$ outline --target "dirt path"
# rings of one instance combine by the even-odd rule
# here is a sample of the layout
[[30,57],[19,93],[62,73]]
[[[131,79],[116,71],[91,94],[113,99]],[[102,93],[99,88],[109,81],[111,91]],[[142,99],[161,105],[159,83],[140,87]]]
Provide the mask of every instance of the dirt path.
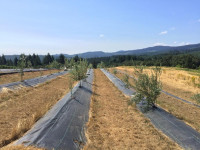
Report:
[[134,107],[127,105],[128,98],[125,97],[108,79],[100,70],[95,70],[95,76],[93,89],[94,93],[92,97],[91,105],[90,120],[89,120],[87,133],[88,137],[88,145],[83,149],[145,149],[181,149],[177,145],[154,128],[150,122]]

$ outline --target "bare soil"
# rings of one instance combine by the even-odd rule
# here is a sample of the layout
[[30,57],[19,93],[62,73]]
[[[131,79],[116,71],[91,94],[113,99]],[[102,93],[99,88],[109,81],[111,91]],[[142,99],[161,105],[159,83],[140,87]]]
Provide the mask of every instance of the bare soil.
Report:
[[180,147],[164,135],[159,131],[155,129],[149,120],[144,117],[142,113],[141,113],[133,106],[128,106],[127,102],[130,100],[124,96],[109,80],[100,70],[95,70],[95,76],[93,86],[93,94],[91,100],[90,118],[87,127],[87,132],[88,142],[84,149],[121,149],[125,150],[134,149],[153,149],[151,150],[160,149],[181,149]]

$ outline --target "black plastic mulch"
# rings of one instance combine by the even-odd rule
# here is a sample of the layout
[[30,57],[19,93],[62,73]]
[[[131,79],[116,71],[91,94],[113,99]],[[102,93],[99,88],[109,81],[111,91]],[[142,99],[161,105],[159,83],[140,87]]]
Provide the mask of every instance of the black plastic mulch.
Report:
[[33,145],[39,147],[45,148],[50,150],[54,149],[55,150],[74,150],[82,148],[86,142],[85,131],[85,123],[88,121],[89,115],[88,116],[90,105],[90,99],[92,92],[93,70],[89,70],[87,74],[89,76],[82,83],[82,87],[80,88],[78,83],[72,90],[73,94],[72,98],[70,91],[64,98],[57,102],[49,112],[34,125],[32,129],[25,134],[22,138],[15,142],[16,145],[22,144],[27,145]]
[[5,84],[1,84],[0,87],[0,91],[4,88],[13,89],[11,90],[17,89],[23,87],[29,87],[33,86],[32,87],[45,82],[49,80],[53,79],[57,77],[68,73],[68,71],[63,71],[61,72],[55,73],[47,75],[46,75],[39,77],[31,79],[25,80],[21,82],[16,82]]

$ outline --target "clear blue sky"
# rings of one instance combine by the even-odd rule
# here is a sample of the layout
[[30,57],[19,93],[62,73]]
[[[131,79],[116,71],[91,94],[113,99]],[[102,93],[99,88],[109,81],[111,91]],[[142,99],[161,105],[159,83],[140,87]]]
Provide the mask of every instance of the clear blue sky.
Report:
[[126,50],[142,48],[157,45],[168,45],[177,46],[191,43],[200,43],[200,0],[0,0],[0,54],[18,54],[22,53],[29,54],[35,53],[38,54],[45,54],[48,52],[55,54],[61,53],[70,54],[79,53],[89,51],[102,51],[111,52],[121,50]]

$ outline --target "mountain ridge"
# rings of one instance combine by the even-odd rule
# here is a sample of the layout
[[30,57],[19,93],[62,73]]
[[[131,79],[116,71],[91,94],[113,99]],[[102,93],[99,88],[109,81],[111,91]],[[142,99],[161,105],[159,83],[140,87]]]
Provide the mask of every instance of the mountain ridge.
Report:
[[[96,51],[92,51],[81,53],[71,55],[65,54],[63,53],[64,56],[68,58],[74,57],[74,56],[78,55],[79,57],[86,58],[104,57],[114,56],[119,55],[152,55],[163,54],[172,51],[183,51],[181,52],[187,51],[191,51],[197,48],[200,48],[200,43],[196,44],[194,44],[179,46],[156,46],[139,49],[131,50],[121,50],[114,52],[110,52]],[[19,55],[5,55],[6,59],[14,59],[14,57],[19,57]],[[53,56],[56,58],[58,58],[60,54],[54,54]],[[39,55],[41,59],[45,56],[43,55]]]

